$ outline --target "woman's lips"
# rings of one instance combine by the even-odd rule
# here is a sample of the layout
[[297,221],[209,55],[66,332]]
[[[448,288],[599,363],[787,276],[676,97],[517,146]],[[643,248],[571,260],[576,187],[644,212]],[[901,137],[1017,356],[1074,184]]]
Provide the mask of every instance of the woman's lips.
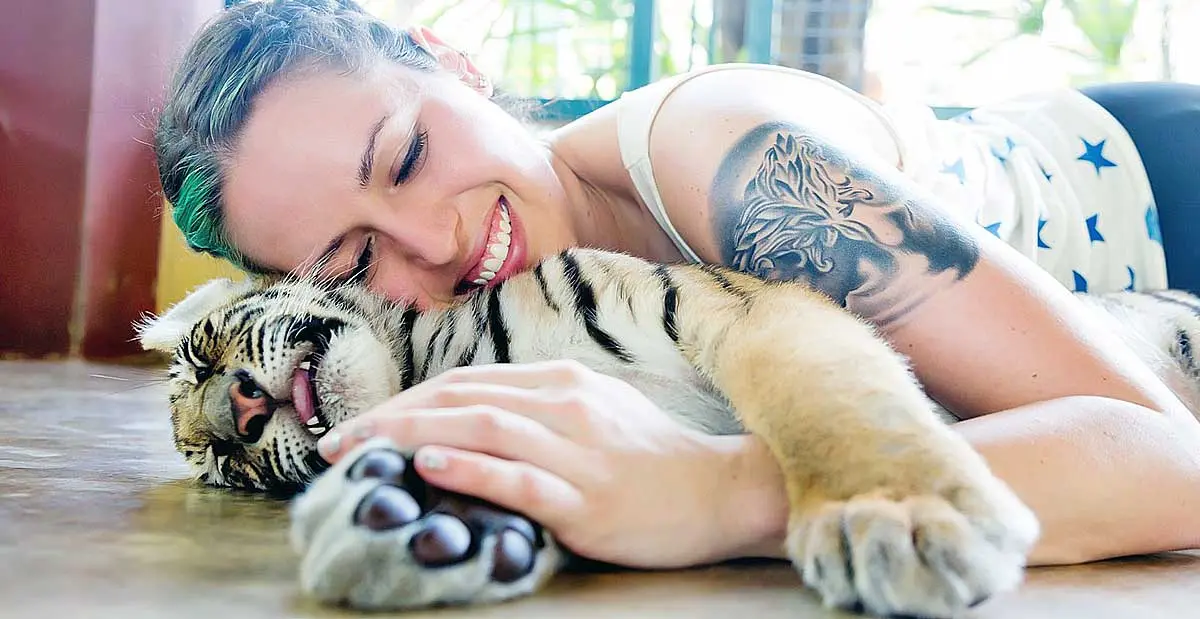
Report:
[[518,215],[505,198],[501,197],[505,204],[509,215],[510,233],[511,239],[507,256],[501,268],[496,272],[496,276],[491,282],[498,282],[503,281],[515,273],[524,270],[527,250],[525,232]]
[[462,294],[478,287],[486,287],[494,283],[502,281],[522,266],[525,252],[523,231],[516,220],[516,215],[507,199],[501,195],[487,221],[486,235],[476,255],[476,259],[462,275],[455,289],[455,294]]

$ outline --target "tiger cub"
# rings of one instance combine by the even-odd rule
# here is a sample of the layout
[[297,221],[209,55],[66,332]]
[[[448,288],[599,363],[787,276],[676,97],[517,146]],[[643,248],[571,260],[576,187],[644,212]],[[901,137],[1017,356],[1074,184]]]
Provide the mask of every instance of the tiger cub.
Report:
[[409,455],[380,438],[365,445],[327,471],[315,450],[316,439],[331,428],[412,385],[460,365],[563,359],[626,380],[684,425],[712,434],[755,432],[768,445],[784,473],[791,510],[786,551],[805,582],[830,605],[884,615],[948,617],[1017,584],[1040,528],[1033,514],[940,417],[900,357],[864,323],[799,283],[772,283],[712,266],[652,264],[621,254],[573,249],[447,309],[419,312],[356,287],[290,279],[270,284],[214,280],[138,330],[143,346],[173,354],[169,396],[175,444],[202,483],[259,490],[306,490],[293,502],[293,540],[301,555],[301,588],[320,599],[370,610],[503,600],[534,592],[562,567],[567,554],[545,530],[515,513],[427,486],[412,471]]

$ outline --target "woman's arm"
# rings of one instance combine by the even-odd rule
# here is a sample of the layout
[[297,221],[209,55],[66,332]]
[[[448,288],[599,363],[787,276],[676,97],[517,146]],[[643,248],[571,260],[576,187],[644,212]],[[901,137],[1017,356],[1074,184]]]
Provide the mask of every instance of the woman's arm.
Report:
[[1046,530],[1036,560],[1060,562],[1181,547],[1198,543],[1200,525],[1193,525],[1200,492],[1200,429],[1193,416],[1145,365],[1048,274],[974,224],[960,221],[873,151],[849,144],[828,128],[838,120],[806,111],[805,99],[785,82],[753,72],[713,72],[682,85],[664,104],[651,137],[651,158],[668,213],[684,238],[707,261],[731,265],[762,277],[805,281],[879,326],[884,336],[912,361],[914,371],[932,396],[963,418],[975,418],[960,429],[1039,515]]
[[985,457],[993,471],[1010,485],[1041,519],[1042,535],[1030,558],[1034,564],[1062,564],[1083,562],[1127,555],[1200,547],[1200,439],[1200,426],[1189,420],[1183,423],[1134,404],[1110,398],[1073,396],[1023,406],[955,424],[957,429]]
[[[1196,424],[1178,424],[1143,407],[1112,399],[1078,396],[1042,402],[957,423],[955,427],[985,458],[991,467],[1039,517],[1043,532],[1030,557],[1030,565],[1072,564],[1120,556],[1200,547],[1200,530],[1195,521],[1200,509],[1200,452]],[[788,505],[775,461],[760,440],[752,436],[718,437],[729,464],[727,511],[720,518],[731,539],[741,539],[732,556],[782,557]]]
[[766,72],[726,71],[703,75],[683,84],[664,102],[651,135],[651,158],[662,199],[676,228],[704,261],[728,265],[765,278],[798,280],[814,287],[879,327],[883,335],[912,362],[919,379],[938,401],[963,418],[1072,395],[1098,395],[1123,400],[1174,416],[1191,417],[1179,401],[1121,341],[1050,275],[974,223],[963,221],[871,149],[852,143],[840,117],[825,107],[809,113],[803,90],[789,94],[801,80]]

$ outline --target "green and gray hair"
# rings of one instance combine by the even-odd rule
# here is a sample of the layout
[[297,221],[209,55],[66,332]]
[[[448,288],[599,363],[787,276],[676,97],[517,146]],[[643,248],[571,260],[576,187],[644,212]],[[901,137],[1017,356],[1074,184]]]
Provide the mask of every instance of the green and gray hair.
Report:
[[222,258],[244,269],[261,271],[229,243],[223,224],[222,207],[223,163],[227,161],[250,113],[255,96],[276,79],[300,67],[316,66],[351,72],[385,59],[422,71],[433,72],[440,67],[434,57],[416,43],[408,33],[390,26],[365,12],[351,0],[253,0],[227,8],[202,29],[185,52],[170,83],[155,134],[155,154],[165,198],[171,203],[174,220],[191,249]]

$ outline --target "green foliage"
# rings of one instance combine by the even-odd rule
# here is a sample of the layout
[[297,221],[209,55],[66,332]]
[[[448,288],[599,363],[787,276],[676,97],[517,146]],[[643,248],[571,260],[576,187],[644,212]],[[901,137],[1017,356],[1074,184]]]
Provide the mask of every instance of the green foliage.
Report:
[[1045,13],[1049,0],[1018,0],[1011,9],[1003,11],[980,9],[966,9],[945,5],[936,5],[929,8],[935,11],[951,15],[970,18],[1012,22],[1013,30],[1010,35],[999,41],[995,42],[976,53],[963,62],[963,66],[968,66],[978,61],[1012,40],[1027,36],[1040,36],[1043,31],[1045,23]]
[[[499,68],[502,86],[518,95],[552,98],[611,98],[627,88],[630,74],[630,30],[634,0],[489,0],[487,13],[499,17],[485,25],[483,39],[463,44],[469,48],[484,46],[502,57],[489,59],[489,66]],[[678,0],[660,0],[654,45],[656,53],[654,71],[659,75],[671,75],[690,66],[688,57],[673,52],[667,26],[678,26],[679,17],[695,11],[695,2],[684,4]],[[479,6],[479,2],[459,0],[425,0],[420,21],[440,33],[462,27],[462,12]],[[691,36],[693,46],[707,34],[699,24],[682,33],[672,30],[676,36]]]
[[[1120,67],[1123,50],[1131,34],[1139,5],[1139,0],[1060,0],[1063,6],[1070,14],[1075,26],[1089,43],[1091,50],[1071,50],[1099,64],[1108,71]],[[1013,25],[1013,31],[1009,36],[984,48],[964,61],[963,65],[968,66],[1016,38],[1028,36],[1042,36],[1045,24],[1045,14],[1052,0],[1015,0],[1011,9],[1001,11],[978,9],[966,9],[944,5],[931,7],[934,11],[968,18],[1010,21]]]
[[1013,36],[1032,35],[1040,35],[1044,27],[1044,18],[1045,10],[1049,0],[1018,0],[1010,11],[999,11],[983,9],[967,9],[945,5],[936,5],[931,8],[935,11],[958,16],[998,20],[1006,20],[1014,22],[1015,30]]
[[[597,96],[597,85],[602,78],[611,77],[621,89],[628,82],[628,43],[624,34],[632,12],[632,0],[494,0],[493,6],[500,17],[490,23],[480,44],[501,42],[503,84],[506,88],[525,96],[563,97],[560,70],[563,53],[571,55],[579,73],[591,81],[590,93],[569,92],[565,96]],[[463,3],[459,0],[445,0],[424,22],[436,31],[455,27],[452,10]]]
[[1131,33],[1139,5],[1139,0],[1061,0],[1071,14],[1076,26],[1083,34],[1096,53],[1098,61],[1107,68],[1119,68],[1123,49]]

